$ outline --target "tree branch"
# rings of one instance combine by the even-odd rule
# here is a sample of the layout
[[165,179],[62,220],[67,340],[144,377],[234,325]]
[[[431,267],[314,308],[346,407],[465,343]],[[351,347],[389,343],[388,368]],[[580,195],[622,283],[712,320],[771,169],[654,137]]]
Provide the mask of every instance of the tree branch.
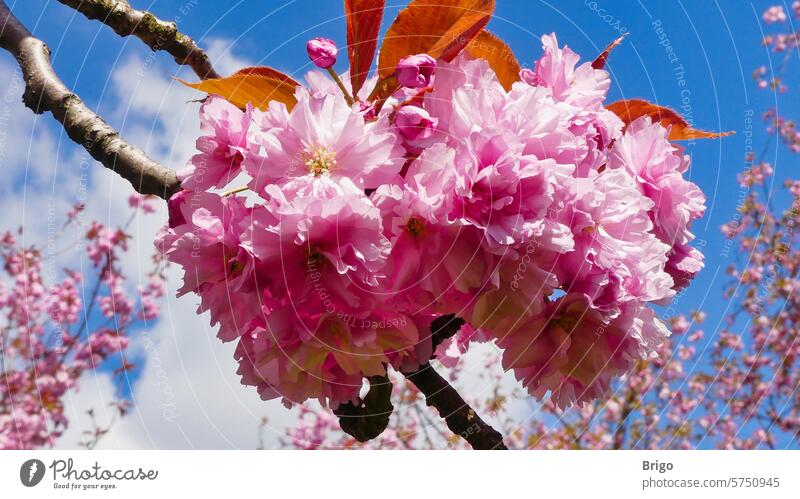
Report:
[[625,442],[627,427],[627,420],[631,413],[636,399],[636,394],[634,388],[628,385],[626,394],[625,396],[618,423],[613,435],[613,449],[616,450],[622,449]]
[[55,73],[50,62],[50,51],[42,41],[34,37],[11,12],[4,1],[0,0],[0,46],[16,57],[25,81],[24,104],[38,114],[48,111],[62,124],[69,137],[75,142],[82,145],[92,157],[130,182],[140,194],[154,194],[167,199],[181,187],[174,171],[150,159],[143,151],[120,138],[118,132],[87,107],[79,97],[68,89]]
[[481,419],[450,384],[435,371],[429,364],[425,364],[417,371],[410,373],[404,373],[407,379],[413,383],[425,396],[427,405],[435,407],[446,422],[449,429],[466,440],[475,450],[506,450],[501,434]]
[[[465,323],[465,321],[454,314],[449,314],[438,317],[432,321],[430,328],[432,333],[431,335],[432,351],[435,352],[438,346],[445,340],[450,338],[456,334]],[[433,353],[431,358],[434,358]]]
[[150,12],[134,9],[126,0],[58,0],[59,2],[80,12],[90,20],[97,20],[110,27],[114,32],[123,37],[134,35],[139,38],[154,51],[165,51],[172,55],[177,64],[189,66],[200,79],[219,78],[218,74],[214,69],[207,54],[188,36],[178,31],[177,25],[173,22],[166,22],[159,19]]
[[368,378],[370,385],[369,391],[364,398],[358,405],[352,403],[342,404],[332,412],[339,418],[341,429],[361,442],[365,442],[377,437],[385,430],[388,425],[390,417],[394,408],[391,403],[392,383],[387,376],[373,376]]

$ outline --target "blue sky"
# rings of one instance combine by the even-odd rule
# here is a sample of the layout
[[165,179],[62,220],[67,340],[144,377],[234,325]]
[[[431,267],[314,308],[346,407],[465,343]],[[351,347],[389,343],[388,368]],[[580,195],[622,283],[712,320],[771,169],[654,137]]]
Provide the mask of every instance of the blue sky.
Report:
[[[721,297],[721,286],[727,281],[723,269],[735,259],[735,249],[729,254],[718,226],[734,217],[740,191],[735,177],[745,166],[744,155],[748,142],[746,116],[752,116],[752,146],[758,151],[771,139],[767,160],[775,166],[777,182],[792,175],[798,161],[764,133],[760,115],[767,108],[777,106],[783,114],[797,117],[800,105],[781,95],[757,89],[750,73],[758,66],[782,63],[760,44],[763,32],[771,29],[760,21],[764,8],[778,2],[658,1],[584,1],[498,0],[496,15],[488,27],[510,44],[523,66],[530,66],[541,52],[539,36],[552,32],[585,59],[592,59],[624,29],[630,33],[622,45],[615,50],[607,67],[613,76],[610,100],[639,97],[680,110],[700,129],[737,131],[736,135],[724,139],[686,143],[686,152],[692,156],[691,177],[708,196],[708,214],[695,225],[695,232],[707,259],[706,268],[665,313],[701,308],[708,313],[707,332],[711,337],[728,305]],[[214,41],[235,57],[281,69],[298,77],[310,69],[305,52],[305,40],[322,35],[345,45],[345,26],[341,1],[290,1],[132,0],[137,8],[149,9],[164,20],[178,20],[180,28],[204,46]],[[123,132],[135,135],[144,127],[159,132],[164,117],[151,113],[142,118],[131,112],[132,103],[119,100],[120,82],[112,77],[119,68],[135,58],[167,80],[172,75],[193,79],[191,72],[176,67],[168,54],[153,54],[135,38],[121,39],[109,29],[52,0],[7,1],[17,16],[52,48],[55,68],[65,83]],[[69,162],[76,153],[76,147],[64,139],[49,115],[35,122],[58,137],[57,165],[46,179],[27,176],[25,181],[39,189],[55,189],[71,171]],[[405,2],[390,2],[384,21],[384,31]],[[788,83],[797,87],[800,60],[789,63]],[[169,166],[179,169],[188,158],[176,147]],[[195,120],[196,106],[185,104],[186,120]],[[337,69],[345,71],[346,57],[342,57]]]

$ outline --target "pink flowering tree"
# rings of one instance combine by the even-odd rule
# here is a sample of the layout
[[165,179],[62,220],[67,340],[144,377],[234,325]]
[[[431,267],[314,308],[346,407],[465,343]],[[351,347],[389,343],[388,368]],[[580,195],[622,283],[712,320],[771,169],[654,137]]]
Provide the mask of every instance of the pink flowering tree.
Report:
[[[680,316],[671,319],[672,337],[660,346],[657,360],[640,364],[620,381],[612,396],[565,413],[546,403],[543,409],[551,415],[534,425],[527,445],[537,448],[706,448],[739,449],[794,447],[800,430],[800,401],[797,390],[800,385],[800,371],[797,364],[800,351],[797,280],[800,247],[796,227],[800,210],[800,183],[790,178],[783,183],[784,193],[771,191],[773,168],[764,159],[769,143],[779,139],[790,153],[797,153],[800,139],[792,119],[782,117],[773,109],[763,113],[767,132],[773,136],[757,156],[751,154],[746,159],[747,168],[737,176],[744,195],[734,219],[720,228],[741,257],[726,269],[730,279],[723,296],[733,304],[718,333],[712,338],[706,338],[702,326],[706,314],[699,311],[688,317]],[[789,91],[784,75],[797,51],[797,33],[792,30],[791,17],[800,18],[800,2],[794,2],[790,14],[780,5],[766,9],[762,19],[775,27],[762,40],[781,61],[770,76],[763,65],[752,73],[759,89],[781,92]]]
[[[685,176],[690,160],[675,141],[723,135],[694,129],[674,111],[636,99],[607,103],[610,75],[603,68],[618,39],[596,58],[584,61],[552,34],[542,37],[543,53],[531,69],[522,70],[507,44],[485,29],[494,9],[494,1],[411,2],[390,26],[373,69],[384,0],[345,0],[350,71],[341,75],[332,70],[339,50],[329,39],[313,39],[307,45],[308,56],[320,70],[306,74],[304,84],[270,67],[249,67],[220,78],[195,43],[172,26],[131,8],[126,2],[87,3],[62,0],[90,18],[102,20],[122,35],[136,35],[155,50],[166,50],[193,69],[201,81],[186,84],[207,94],[200,108],[201,135],[189,166],[176,172],[157,163],[126,142],[66,88],[51,68],[46,50],[0,1],[0,45],[17,57],[27,82],[23,101],[36,112],[48,111],[99,161],[127,178],[140,194],[156,194],[168,202],[169,219],[155,239],[160,254],[185,272],[179,294],[196,293],[223,341],[234,342],[241,383],[254,387],[263,399],[280,399],[287,407],[315,400],[335,416],[328,418],[358,442],[433,442],[433,436],[396,425],[423,397],[453,433],[477,449],[502,449],[526,437],[512,428],[506,438],[482,418],[502,404],[502,394],[487,402],[462,395],[429,362],[453,363],[474,343],[495,343],[501,368],[512,373],[529,395],[557,411],[598,403],[612,395],[612,385],[668,352],[669,326],[657,318],[652,305],[669,303],[703,266],[703,255],[692,246],[691,224],[705,212],[705,195]],[[385,432],[393,419],[395,432]]]
[[[6,231],[0,240],[0,257],[4,266],[0,283],[0,440],[0,449],[29,449],[52,446],[68,427],[64,400],[70,391],[79,390],[81,378],[96,369],[114,370],[121,385],[132,366],[123,355],[129,343],[129,333],[156,320],[159,310],[156,302],[164,292],[161,258],[156,253],[146,285],[132,292],[120,265],[120,258],[127,251],[130,237],[127,231],[133,216],[124,227],[114,228],[83,219],[83,206],[77,206],[68,213],[60,230],[47,246],[63,246],[51,252],[40,246],[23,246],[20,240],[22,229],[16,232]],[[56,260],[75,256],[88,260],[90,271],[79,271],[86,263],[55,271]],[[137,211],[152,212],[151,200],[137,194],[131,197],[131,206]],[[92,447],[108,428],[96,425],[95,430],[84,435],[83,446]],[[111,404],[122,416],[128,410],[128,401],[120,400]]]

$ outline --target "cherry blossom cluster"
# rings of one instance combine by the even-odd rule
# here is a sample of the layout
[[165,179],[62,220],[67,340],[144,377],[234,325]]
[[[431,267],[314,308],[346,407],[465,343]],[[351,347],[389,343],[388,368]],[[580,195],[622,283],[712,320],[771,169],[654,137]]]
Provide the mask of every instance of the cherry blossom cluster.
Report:
[[674,335],[659,350],[659,358],[650,363],[641,363],[618,383],[610,397],[566,414],[549,403],[542,405],[547,414],[529,431],[534,437],[527,445],[537,448],[689,449],[693,448],[756,449],[796,448],[800,427],[800,401],[796,395],[800,382],[800,313],[800,283],[797,278],[800,267],[800,181],[791,179],[784,181],[785,197],[776,192],[761,190],[766,185],[773,185],[771,164],[757,162],[738,177],[740,187],[748,193],[739,204],[736,218],[720,227],[741,257],[725,269],[730,279],[724,290],[724,298],[730,302],[729,312],[720,322],[719,331],[707,337],[701,327],[706,313],[696,312],[689,317],[679,316],[670,321]]
[[[470,406],[489,417],[495,427],[502,428],[505,444],[512,449],[762,449],[794,448],[800,425],[800,405],[796,399],[796,388],[800,382],[796,368],[798,323],[790,314],[760,310],[753,313],[746,332],[729,323],[721,334],[710,337],[703,330],[705,313],[700,312],[672,317],[669,322],[673,335],[657,349],[658,358],[650,362],[641,362],[616,382],[608,396],[564,412],[551,399],[533,409],[522,420],[514,413],[513,404],[521,395],[502,381],[500,359],[491,353],[485,356],[482,368],[477,374],[482,388],[479,395],[469,398]],[[392,403],[398,413],[381,437],[362,444],[340,431],[337,418],[329,411],[301,406],[298,421],[286,431],[282,446],[297,449],[422,449],[469,448],[464,441],[427,416],[424,399],[412,384],[398,376],[393,381]],[[450,370],[449,379],[453,386],[475,385],[475,380],[465,378],[463,361]],[[747,279],[743,296],[762,283]],[[734,314],[748,303],[744,300],[738,300]],[[783,299],[778,292],[769,302],[780,303]],[[782,320],[785,324],[776,329],[773,325]],[[732,283],[731,290],[738,285],[738,280]],[[739,241],[746,244],[748,235]]]
[[793,152],[800,152],[800,132],[797,128],[796,123],[794,119],[788,119],[778,114],[776,109],[770,109],[763,114],[763,119],[768,123],[767,132],[771,134],[775,134],[779,136],[788,148]]
[[[766,24],[782,25],[787,24],[788,31],[767,34],[763,39],[763,43],[775,52],[790,52],[798,47],[798,42],[799,38],[798,33],[794,28],[794,20],[791,18],[782,5],[776,5],[768,8],[762,13],[762,18]],[[794,1],[791,6],[791,12],[795,20],[800,18],[800,1]]]
[[[155,270],[148,277],[148,281],[133,293],[121,270],[120,257],[127,251],[129,236],[123,228],[113,229],[95,222],[82,221],[82,205],[69,212],[66,225],[47,242],[64,247],[25,247],[13,233],[7,231],[0,240],[0,258],[4,264],[0,284],[0,422],[0,449],[29,449],[53,445],[69,424],[64,400],[70,390],[77,390],[82,375],[107,364],[113,364],[122,374],[129,366],[120,355],[129,345],[128,331],[155,319],[159,312],[156,302],[164,293],[163,276]],[[90,272],[56,268],[55,257],[60,261],[71,254],[87,260],[75,268],[91,268]],[[152,212],[152,200],[135,194],[130,202],[142,212]],[[121,411],[126,410],[126,403],[114,404]]]
[[[703,266],[703,255],[691,246],[691,222],[703,214],[705,197],[686,176],[689,160],[668,138],[669,130],[643,116],[627,125],[603,106],[610,84],[608,72],[593,67],[551,35],[542,37],[544,55],[508,91],[485,62],[462,54],[449,63],[420,53],[399,61],[395,77],[402,87],[385,102],[370,102],[366,90],[354,96],[331,69],[337,50],[329,40],[315,40],[307,46],[311,59],[335,77],[312,71],[298,90],[293,108],[272,100],[267,109],[239,108],[216,96],[208,96],[200,110],[202,133],[189,166],[180,173],[183,190],[170,199],[170,219],[155,241],[165,256],[185,270],[181,294],[196,292],[224,341],[234,341],[243,384],[256,386],[263,399],[281,398],[288,405],[314,399],[330,407],[357,400],[366,377],[416,369],[433,357],[459,357],[472,341],[495,341],[502,351],[502,368],[512,371],[532,396],[549,397],[560,408],[606,395],[613,377],[629,372],[639,360],[652,358],[670,333],[649,305],[667,303]],[[433,318],[452,313],[468,321],[463,332],[434,349],[429,328]]]
[[[800,403],[796,395],[800,377],[797,361],[800,357],[797,281],[800,258],[797,227],[800,210],[800,180],[785,180],[786,197],[762,189],[779,183],[772,178],[774,168],[751,153],[745,159],[750,167],[738,174],[738,182],[746,195],[734,219],[720,227],[731,245],[737,245],[741,258],[726,269],[730,279],[724,297],[731,301],[730,314],[723,319],[721,334],[703,332],[704,312],[670,318],[671,337],[658,348],[658,359],[638,365],[613,385],[610,395],[566,412],[549,400],[531,414],[532,424],[514,423],[504,425],[505,443],[510,448],[567,449],[675,449],[708,448],[738,449],[795,447],[800,433]],[[431,422],[417,405],[424,403],[409,384],[395,379],[392,402],[402,415],[391,420],[385,434],[392,438],[374,444],[394,448],[442,448],[453,435],[441,434],[441,426]],[[297,448],[348,448],[361,445],[337,429],[335,417],[328,412],[304,408],[299,422],[289,430],[285,445]],[[480,414],[492,414],[492,409],[505,404],[511,396],[498,378],[482,379],[490,387],[481,391],[491,395],[485,400],[468,401]],[[459,334],[460,340],[451,340],[446,348],[451,383],[458,387],[461,364],[457,364],[465,335]],[[766,111],[767,132],[792,137],[781,132],[788,120],[777,121],[774,110]],[[765,65],[753,72],[759,88],[768,88]],[[480,374],[497,373],[501,367],[489,359]],[[789,140],[785,142],[790,151],[797,152]],[[782,82],[772,88],[788,90]],[[800,2],[794,2],[795,12],[800,13]]]

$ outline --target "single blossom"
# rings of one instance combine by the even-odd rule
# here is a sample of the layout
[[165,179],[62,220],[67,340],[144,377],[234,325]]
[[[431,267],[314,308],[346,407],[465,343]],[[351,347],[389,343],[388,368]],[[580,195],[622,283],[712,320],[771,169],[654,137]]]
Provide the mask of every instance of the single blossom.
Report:
[[244,112],[220,97],[211,95],[203,103],[200,110],[201,136],[196,142],[196,147],[200,152],[191,158],[190,166],[178,172],[183,188],[191,190],[203,190],[209,188],[219,188],[225,186],[241,172],[241,165],[248,149],[248,132],[252,119],[252,106],[248,105]]
[[425,140],[432,137],[438,121],[436,118],[431,117],[429,113],[420,107],[410,105],[401,107],[397,112],[395,116],[395,123],[401,136],[409,141]]
[[[168,261],[180,264],[184,272],[183,286],[178,289],[179,296],[193,291],[201,296],[198,312],[210,311],[212,324],[220,323],[219,337],[225,341],[230,341],[243,334],[242,325],[259,314],[260,299],[256,294],[243,292],[256,289],[258,281],[252,253],[241,245],[241,239],[252,215],[252,209],[245,206],[244,198],[235,196],[225,197],[206,192],[199,192],[173,198],[170,209],[177,214],[171,218],[174,222],[183,221],[173,227],[164,227],[157,235],[155,244]],[[235,294],[238,298],[233,301],[229,298]]]
[[401,59],[397,65],[397,78],[400,85],[410,88],[420,88],[429,86],[436,67],[436,61],[430,56],[426,54],[417,54]]
[[580,57],[573,51],[567,47],[560,48],[556,37],[553,33],[541,37],[544,50],[542,57],[538,60],[532,73],[526,71],[523,75],[523,81],[532,85],[545,87],[550,89],[556,99],[578,106],[587,107],[600,104],[605,97],[610,84],[609,76],[606,71],[593,68],[590,61],[577,66]]
[[306,47],[308,55],[312,62],[318,67],[324,69],[332,67],[336,62],[336,58],[338,53],[338,49],[335,43],[331,40],[323,38],[314,38],[308,42]]
[[[275,127],[263,128],[252,138],[257,144],[245,162],[244,168],[253,179],[250,186],[258,193],[270,184],[283,183],[306,175],[327,176],[335,180],[347,178],[361,189],[376,188],[383,184],[397,182],[404,162],[404,151],[396,131],[386,117],[367,123],[357,106],[349,107],[340,95],[326,94],[316,97],[301,89],[298,93],[299,101],[290,113],[283,113],[281,122]],[[282,104],[275,109],[286,110]]]
[[389,241],[383,235],[380,213],[359,188],[345,178],[337,182],[330,178],[309,175],[280,186],[271,184],[266,190],[265,203],[253,209],[248,226],[242,235],[241,248],[258,258],[258,268],[271,279],[261,282],[262,288],[268,290],[273,300],[290,300],[298,306],[334,312],[343,307],[367,309],[374,296],[370,292],[376,284],[390,249]]
[[482,248],[483,234],[476,228],[450,222],[449,217],[454,205],[454,178],[441,169],[441,164],[453,164],[455,152],[440,144],[427,148],[411,166],[406,176],[408,183],[404,186],[382,186],[371,197],[372,201],[381,211],[384,232],[391,243],[391,252],[388,257],[383,287],[392,306],[416,316],[420,314],[437,314],[455,313],[467,316],[476,295],[492,273],[496,257]]
[[532,395],[541,398],[550,390],[554,404],[562,408],[596,399],[608,393],[612,376],[627,373],[638,359],[646,359],[655,354],[656,348],[670,335],[665,325],[658,320],[649,308],[635,306],[627,309],[616,319],[609,321],[593,306],[590,297],[579,293],[571,293],[543,306],[539,314],[509,330],[492,333],[497,335],[499,345],[504,348],[503,365],[506,369],[513,369],[516,376]]
[[361,312],[356,315],[332,313],[310,314],[303,311],[297,312],[291,304],[268,312],[263,323],[255,326],[239,340],[235,354],[243,384],[256,386],[263,400],[279,398],[288,406],[311,399],[333,408],[343,403],[356,401],[362,386],[363,377],[385,375],[387,364],[400,365],[412,346],[418,342],[417,327],[404,315],[391,311]]

